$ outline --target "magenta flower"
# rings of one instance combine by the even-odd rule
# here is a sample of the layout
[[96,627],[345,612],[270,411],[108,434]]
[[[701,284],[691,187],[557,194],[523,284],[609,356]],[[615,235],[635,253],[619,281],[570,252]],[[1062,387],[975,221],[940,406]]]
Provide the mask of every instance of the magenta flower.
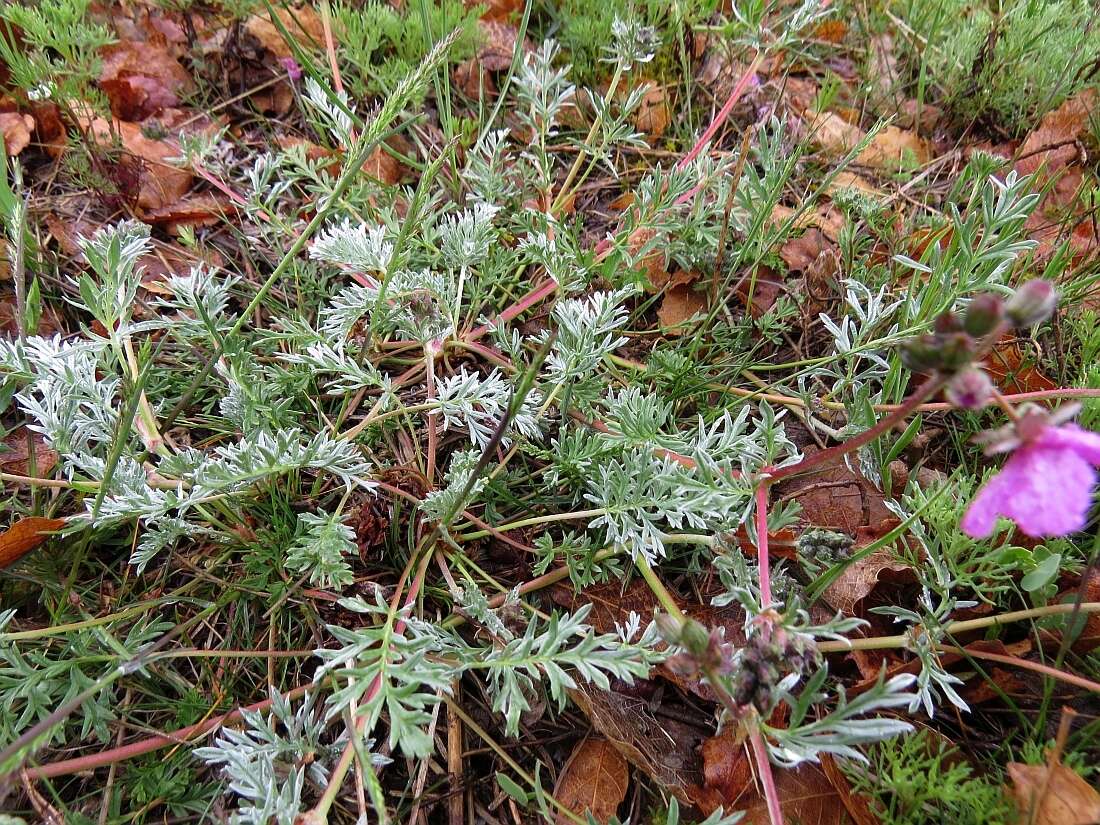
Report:
[[994,453],[1012,451],[1003,468],[983,486],[970,505],[961,523],[963,531],[975,538],[984,538],[992,533],[999,515],[1014,520],[1024,534],[1034,537],[1061,536],[1081,530],[1085,525],[1097,479],[1096,466],[1100,465],[1100,434],[1083,429],[1072,423],[1060,423],[1076,413],[1076,406],[1064,408],[1051,415],[1034,407],[1025,411],[1013,426],[992,434],[988,451]]
[[303,74],[301,67],[293,57],[285,57],[278,60],[287,73],[289,80],[293,83],[299,82]]

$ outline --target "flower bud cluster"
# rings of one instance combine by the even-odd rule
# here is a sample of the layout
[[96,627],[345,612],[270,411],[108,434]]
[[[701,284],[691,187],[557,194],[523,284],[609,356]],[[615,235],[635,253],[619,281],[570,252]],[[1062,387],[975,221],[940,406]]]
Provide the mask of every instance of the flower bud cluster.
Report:
[[799,562],[804,570],[811,575],[818,575],[839,562],[847,558],[854,543],[854,539],[845,533],[819,528],[811,528],[804,531],[798,538],[796,542]]
[[769,622],[759,626],[749,637],[738,658],[738,668],[733,677],[733,699],[738,705],[745,706],[751,705],[764,717],[770,714],[777,700],[777,686],[789,674],[805,675],[816,665],[818,658],[816,647],[809,637],[791,633],[776,624]]
[[973,298],[964,313],[944,312],[935,322],[933,331],[906,342],[901,349],[902,362],[914,372],[937,372],[949,376],[945,391],[946,399],[958,408],[973,410],[982,408],[994,397],[995,387],[987,374],[973,363],[982,348],[982,339],[997,335],[1007,327],[1030,327],[1049,318],[1057,305],[1057,292],[1048,281],[1034,280],[1021,285],[1008,300],[987,292]]

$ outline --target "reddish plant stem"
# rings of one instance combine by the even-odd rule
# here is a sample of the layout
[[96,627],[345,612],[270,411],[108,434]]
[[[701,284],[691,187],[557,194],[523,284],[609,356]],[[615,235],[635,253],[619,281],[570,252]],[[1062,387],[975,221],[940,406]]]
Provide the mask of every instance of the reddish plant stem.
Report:
[[759,771],[759,779],[762,786],[771,825],[783,825],[784,821],[774,777],[764,741],[758,727],[750,727],[749,737],[755,761]]
[[[150,737],[115,748],[97,753],[51,763],[27,769],[27,774],[34,779],[51,778],[79,773],[110,765],[170,746],[183,744],[195,737],[200,736],[224,724],[239,719],[244,711],[262,711],[271,706],[273,700],[267,699],[174,731]],[[304,694],[316,684],[312,683],[292,689],[282,696],[288,700],[296,699]]]
[[817,466],[835,461],[865,445],[870,443],[902,422],[924,402],[935,394],[945,382],[939,374],[933,374],[907,399],[887,416],[879,421],[876,425],[841,443],[817,452],[795,464],[769,470],[768,475],[770,483],[775,483],[782,479],[808,470]]
[[758,52],[735,86],[726,102],[690,151],[677,164],[677,169],[683,169],[695,159],[714,136],[718,129],[728,116],[744,92],[760,65],[764,56],[763,52]]
[[772,600],[770,580],[769,541],[768,526],[767,522],[769,490],[770,482],[765,478],[758,486],[755,493],[756,501],[756,518],[759,583],[762,607],[766,610],[771,606]]
[[558,284],[552,277],[533,289],[494,318],[492,322],[476,328],[462,338],[466,342],[473,342],[482,337],[501,324],[511,320],[537,304],[556,291]]

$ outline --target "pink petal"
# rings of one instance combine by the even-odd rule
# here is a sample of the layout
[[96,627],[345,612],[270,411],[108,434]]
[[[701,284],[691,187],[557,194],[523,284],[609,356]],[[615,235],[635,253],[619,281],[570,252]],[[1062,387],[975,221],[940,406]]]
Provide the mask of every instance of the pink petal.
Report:
[[1039,438],[1037,444],[1041,447],[1061,448],[1071,450],[1094,465],[1100,465],[1100,434],[1080,427],[1071,423],[1056,428],[1052,427],[1045,430]]
[[990,478],[973,499],[960,523],[963,531],[972,538],[985,538],[993,532],[998,516],[1003,515],[1002,502],[1012,492],[1013,476],[1007,464],[1005,468]]
[[1009,460],[1003,473],[1010,470],[1008,489],[999,506],[1001,513],[1015,521],[1023,533],[1033,537],[1058,536],[1078,531],[1084,527],[1091,503],[1092,490],[1096,483],[1096,473],[1087,459],[1068,449],[1049,449],[1034,444],[1020,449]]

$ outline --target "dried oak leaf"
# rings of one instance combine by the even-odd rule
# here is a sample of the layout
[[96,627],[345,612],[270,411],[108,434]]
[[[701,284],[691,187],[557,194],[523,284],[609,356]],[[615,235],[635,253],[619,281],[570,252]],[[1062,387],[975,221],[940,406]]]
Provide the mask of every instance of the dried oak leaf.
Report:
[[182,96],[195,88],[192,78],[171,52],[163,45],[145,41],[126,40],[107,47],[102,52],[103,62],[98,84],[108,97],[113,115],[123,121],[141,121],[168,108],[178,107]]
[[[894,515],[885,504],[885,496],[870,481],[843,465],[833,465],[811,475],[795,478],[779,485],[776,492],[784,499],[795,499],[802,505],[802,518],[806,523],[854,534],[863,526],[876,530],[886,521],[894,519]],[[818,447],[811,443],[804,446],[803,451],[808,457],[819,451]]]
[[[308,48],[324,43],[324,32],[322,20],[316,9],[310,4],[297,9],[280,7],[275,10],[281,24],[300,46]],[[258,42],[264,49],[277,58],[292,58],[294,53],[269,14],[251,16],[244,25],[245,31]]]
[[861,559],[848,565],[836,580],[832,582],[823,594],[824,599],[835,609],[847,615],[857,615],[857,609],[864,599],[871,594],[880,582],[888,578],[901,582],[911,582],[915,578],[909,565],[896,560],[891,549],[880,549]]
[[680,271],[669,280],[662,302],[657,311],[657,317],[666,334],[671,335],[680,335],[687,331],[687,321],[699,313],[705,312],[708,302],[704,292],[694,289],[695,282],[698,278],[698,273],[691,271]]
[[[837,242],[845,224],[844,216],[831,204],[822,208],[816,209],[808,209],[794,218],[791,228],[795,230],[804,229],[815,227],[821,230],[830,241]],[[771,225],[780,225],[791,219],[799,210],[778,203],[773,209],[770,218]]]
[[706,740],[700,749],[703,765],[704,784],[695,795],[697,805],[707,816],[719,807],[727,811],[735,810],[739,801],[753,787],[754,769],[743,741],[738,737],[736,725],[727,725],[719,734]]
[[0,535],[0,569],[8,567],[47,541],[51,534],[61,529],[66,523],[64,519],[59,519],[36,517],[26,517],[18,520]]
[[213,225],[228,216],[236,213],[236,205],[227,195],[214,192],[205,192],[186,196],[175,202],[164,207],[149,210],[142,216],[145,222],[153,224],[164,224],[170,233],[176,234],[179,228],[184,226],[201,227]]
[[505,20],[518,14],[524,7],[522,0],[481,0],[477,3],[473,0],[464,0],[464,5],[468,8],[480,5],[483,9],[481,17],[485,20]]
[[[589,815],[597,822],[604,823],[614,816],[626,795],[629,776],[627,761],[611,742],[602,738],[586,738],[577,745],[562,769],[554,788],[553,795],[560,803],[582,819]],[[564,825],[573,821],[560,812],[555,822]]]
[[819,229],[812,227],[798,237],[788,239],[780,249],[779,255],[791,272],[805,272],[814,261],[824,252],[833,249],[833,246]]
[[31,115],[14,112],[0,113],[0,135],[2,135],[6,153],[9,157],[19,155],[30,143],[32,135],[35,129],[35,120]]
[[1059,386],[1040,371],[1034,363],[1034,359],[1027,356],[1021,346],[1011,336],[1007,336],[997,343],[985,362],[985,369],[1003,393],[1022,393],[1054,390]]
[[1042,167],[1048,176],[1076,160],[1079,152],[1075,142],[1089,129],[1090,117],[1096,106],[1098,96],[1096,89],[1087,89],[1079,94],[1066,100],[1061,106],[1043,116],[1038,126],[1029,133],[1017,153],[1019,159],[1014,166],[1021,175],[1032,174]]
[[[39,433],[28,431],[25,427],[14,431],[3,439],[3,448],[0,452],[0,464],[6,472],[18,475],[31,476],[31,458],[33,454],[34,477],[45,478],[57,463],[59,454],[45,444],[43,436]],[[31,443],[27,444],[29,434]]]
[[740,280],[735,289],[736,294],[743,304],[747,305],[750,316],[754,318],[760,318],[772,308],[784,290],[784,282],[780,274],[762,264],[757,270],[756,278],[745,278]]
[[1100,820],[1100,793],[1072,770],[1059,763],[1052,766],[1008,763],[1007,771],[1011,784],[1011,791],[1020,812],[1020,825],[1096,825]]

